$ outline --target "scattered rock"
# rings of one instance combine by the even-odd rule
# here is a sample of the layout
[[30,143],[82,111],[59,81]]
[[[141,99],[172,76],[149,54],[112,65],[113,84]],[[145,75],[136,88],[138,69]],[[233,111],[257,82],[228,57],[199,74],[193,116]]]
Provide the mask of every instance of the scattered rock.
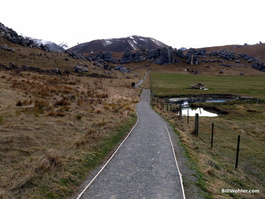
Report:
[[96,61],[92,63],[94,64],[92,65],[96,65],[95,66],[103,68],[103,65],[106,63],[102,63],[102,65],[100,61]]
[[84,67],[77,65],[74,67],[74,71],[77,73],[81,73],[88,72],[88,69]]
[[68,55],[75,59],[79,59],[78,55],[72,52],[69,52]]
[[226,64],[222,63],[224,64],[219,64],[219,66],[230,67],[232,66],[228,64]]
[[247,60],[249,64],[250,63],[254,61],[252,58],[251,58]]
[[15,52],[15,49],[14,48],[10,48],[6,45],[2,45],[0,48],[7,51],[14,52]]
[[55,73],[57,75],[61,75],[62,73],[59,69],[55,68],[57,69],[52,69],[51,72]]
[[0,69],[9,70],[7,71],[13,70],[18,72],[23,71],[29,71],[38,73],[42,74],[57,75],[61,75],[62,73],[59,69],[45,70],[44,70],[40,68],[29,66],[24,65],[20,66],[16,66],[16,65],[10,62],[9,65],[10,66],[7,66],[0,64]]
[[128,73],[131,71],[129,70],[124,66],[122,65],[117,65],[119,66],[115,66],[114,69],[120,71],[122,73]]

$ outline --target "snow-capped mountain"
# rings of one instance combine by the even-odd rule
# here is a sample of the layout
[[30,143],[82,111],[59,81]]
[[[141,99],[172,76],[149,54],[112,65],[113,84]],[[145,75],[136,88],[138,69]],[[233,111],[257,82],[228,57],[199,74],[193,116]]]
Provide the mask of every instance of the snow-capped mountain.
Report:
[[103,39],[99,40],[95,40],[77,45],[67,50],[69,51],[77,53],[85,53],[104,52],[108,51],[113,52],[124,52],[126,49],[131,50],[136,50],[145,49],[149,50],[154,49],[166,47],[168,47],[167,45],[153,38],[138,36],[129,36],[131,37],[121,38]]
[[50,41],[39,39],[33,38],[29,38],[32,40],[39,45],[39,46],[44,45],[51,51],[56,52],[62,52],[66,49],[63,46],[59,45],[58,45],[55,43]]

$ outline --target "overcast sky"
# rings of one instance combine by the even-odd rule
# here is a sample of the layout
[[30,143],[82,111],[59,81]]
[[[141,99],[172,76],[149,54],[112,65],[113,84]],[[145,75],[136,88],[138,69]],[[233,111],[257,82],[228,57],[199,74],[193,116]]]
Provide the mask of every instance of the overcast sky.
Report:
[[52,41],[58,44],[62,42],[67,42],[69,46],[97,39],[101,39],[125,37],[133,35],[138,35],[157,39],[175,48],[186,47],[195,47],[193,48],[233,44],[254,44],[260,42],[265,42],[265,5],[265,0],[131,0],[44,0],[7,0],[1,1],[0,22],[22,35]]

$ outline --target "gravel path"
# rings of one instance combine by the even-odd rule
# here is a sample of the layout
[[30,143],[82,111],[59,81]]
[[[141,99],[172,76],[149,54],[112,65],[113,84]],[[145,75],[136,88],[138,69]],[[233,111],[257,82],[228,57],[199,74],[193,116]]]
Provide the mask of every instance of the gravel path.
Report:
[[92,199],[127,199],[131,198],[140,199],[173,199],[175,198],[180,199],[185,198],[183,192],[177,165],[175,159],[165,121],[156,113],[152,109],[149,104],[150,98],[150,89],[143,89],[140,99],[140,101],[137,106],[137,110],[139,121],[130,135],[111,160],[98,176],[80,197],[80,198],[85,199],[89,198]]

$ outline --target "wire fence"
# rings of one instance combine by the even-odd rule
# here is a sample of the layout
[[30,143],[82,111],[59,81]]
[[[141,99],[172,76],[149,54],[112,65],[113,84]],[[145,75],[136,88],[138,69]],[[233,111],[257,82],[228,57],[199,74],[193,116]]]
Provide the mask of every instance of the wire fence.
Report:
[[[265,146],[263,141],[253,136],[248,136],[246,132],[242,133],[239,129],[232,126],[232,121],[230,124],[225,120],[208,117],[199,117],[197,127],[195,121],[196,121],[195,117],[183,116],[179,115],[181,108],[177,105],[165,103],[160,99],[153,96],[152,99],[152,103],[160,110],[166,112],[171,112],[189,129],[194,129],[198,128],[198,135],[194,135],[195,145],[194,149],[199,151],[197,153],[205,153],[211,157],[211,160],[207,160],[209,165],[217,172],[213,175],[218,175],[218,178],[225,179],[233,186],[237,188],[247,184],[249,188],[262,190],[265,186]],[[240,144],[238,142],[240,136]]]
[[[221,166],[225,167],[226,169],[232,173],[237,169],[247,175],[242,175],[240,181],[234,183],[240,185],[244,181],[249,181],[248,184],[252,184],[255,188],[260,186],[260,189],[265,186],[265,169],[264,165],[265,159],[265,147],[260,140],[256,140],[253,138],[248,137],[242,133],[232,129],[228,127],[225,121],[220,122],[210,118],[205,117],[201,117],[202,122],[199,125],[199,137],[209,144],[209,148],[211,148],[212,154],[216,155],[219,161]],[[240,141],[238,144],[238,138],[240,135]],[[213,130],[213,139],[212,136],[212,128]],[[214,128],[212,127],[214,122]]]

